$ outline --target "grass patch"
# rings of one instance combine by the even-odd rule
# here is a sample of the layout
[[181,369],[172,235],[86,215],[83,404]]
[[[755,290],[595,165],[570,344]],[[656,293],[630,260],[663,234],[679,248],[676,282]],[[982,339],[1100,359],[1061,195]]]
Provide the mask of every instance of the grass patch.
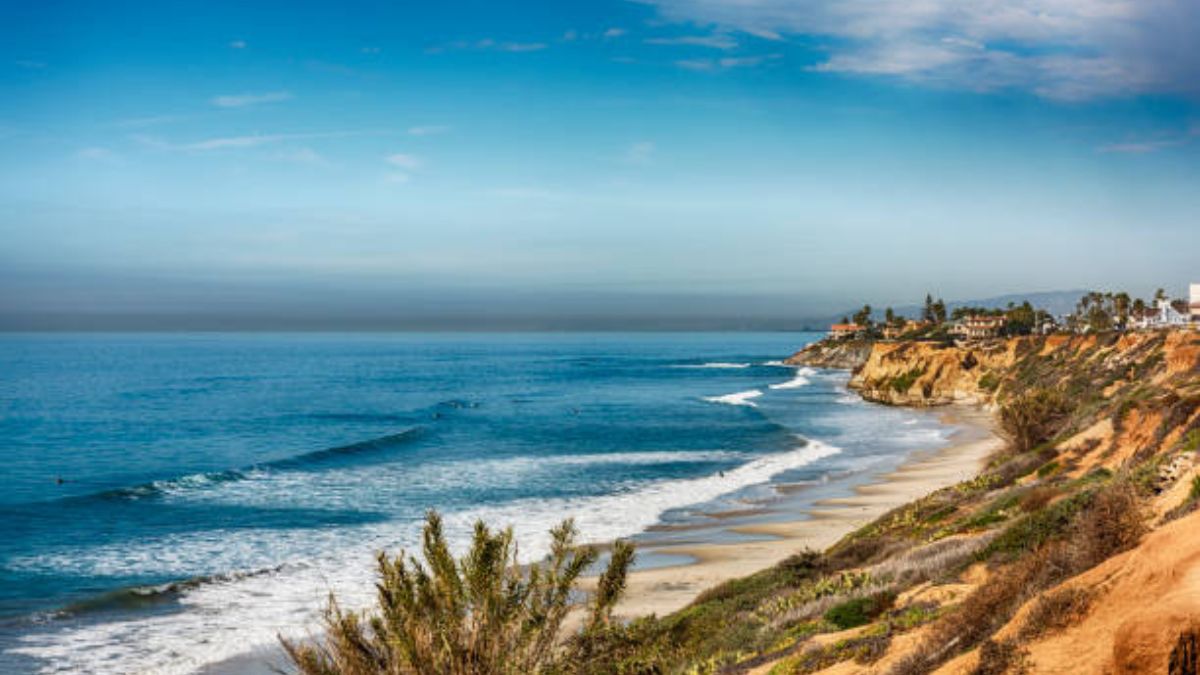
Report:
[[823,618],[840,629],[845,630],[870,623],[873,619],[891,607],[895,597],[893,593],[878,593],[870,596],[855,598],[835,606],[826,611]]
[[1058,460],[1051,460],[1037,469],[1036,473],[1039,479],[1054,475],[1060,470],[1061,466]]
[[898,393],[907,392],[925,372],[925,367],[915,367],[904,373],[896,376],[889,381],[888,386],[894,391]]

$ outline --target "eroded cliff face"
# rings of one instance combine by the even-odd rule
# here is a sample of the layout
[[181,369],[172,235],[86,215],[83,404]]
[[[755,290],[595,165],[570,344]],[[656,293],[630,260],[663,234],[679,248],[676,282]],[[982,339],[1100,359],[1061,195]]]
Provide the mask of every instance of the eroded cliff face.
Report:
[[846,367],[855,371],[849,385],[866,399],[884,404],[913,406],[935,406],[955,403],[990,404],[1006,389],[1033,385],[1063,389],[1067,394],[1101,391],[1110,398],[1137,386],[1189,390],[1187,384],[1200,366],[1200,335],[1188,331],[1132,333],[1119,336],[1030,336],[953,346],[929,342],[859,342],[821,347],[810,346],[792,357],[791,363],[828,367]]
[[871,354],[875,343],[869,340],[859,340],[827,341],[823,340],[808,345],[784,361],[788,364],[793,365],[839,369],[854,370],[863,365]]
[[862,366],[856,370],[849,385],[867,400],[895,405],[920,406],[934,406],[954,403],[989,404],[1002,374],[1015,363],[1019,340],[1010,340],[965,347],[946,346],[936,343],[901,342],[897,343],[876,343]]

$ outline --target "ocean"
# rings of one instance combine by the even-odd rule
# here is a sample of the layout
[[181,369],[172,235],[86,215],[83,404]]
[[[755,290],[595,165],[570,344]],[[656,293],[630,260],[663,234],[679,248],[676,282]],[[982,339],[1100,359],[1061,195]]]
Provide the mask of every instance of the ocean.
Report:
[[[371,602],[374,553],[414,546],[427,508],[443,512],[452,541],[463,543],[474,520],[514,526],[525,558],[545,552],[547,528],[573,515],[585,540],[603,541],[622,536],[653,544],[653,525],[690,522],[713,512],[774,504],[787,484],[789,503],[842,493],[920,451],[944,446],[951,430],[930,413],[868,405],[846,390],[846,373],[784,366],[778,361],[818,335],[798,333],[632,334],[62,334],[0,336],[0,433],[3,463],[0,523],[0,673],[186,673],[275,644],[277,635],[308,635],[331,589],[350,607]],[[651,567],[681,562],[649,551],[638,564]]]

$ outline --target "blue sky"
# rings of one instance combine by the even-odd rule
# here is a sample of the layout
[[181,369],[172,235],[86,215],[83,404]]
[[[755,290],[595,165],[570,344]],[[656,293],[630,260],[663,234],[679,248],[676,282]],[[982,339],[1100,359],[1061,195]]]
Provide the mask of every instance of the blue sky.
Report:
[[43,2],[4,6],[0,34],[0,313],[10,316],[233,314],[345,317],[382,311],[413,315],[700,315],[729,319],[818,315],[861,303],[906,305],[931,290],[950,299],[1079,287],[1184,290],[1200,247],[1200,8],[1183,0],[1016,0],[1006,3],[884,0],[623,0],[610,2],[271,3],[171,2]]

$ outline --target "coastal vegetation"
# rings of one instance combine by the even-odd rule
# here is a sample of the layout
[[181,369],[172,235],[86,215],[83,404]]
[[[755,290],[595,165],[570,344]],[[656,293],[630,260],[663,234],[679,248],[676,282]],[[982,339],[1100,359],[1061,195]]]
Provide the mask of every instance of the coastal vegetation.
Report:
[[1043,308],[1034,307],[1029,301],[1009,302],[1004,307],[960,305],[950,309],[944,300],[928,294],[915,317],[902,316],[891,307],[885,307],[880,321],[871,305],[867,304],[851,315],[843,317],[833,338],[908,340],[952,343],[956,338],[1009,337],[1037,334],[1067,333],[1076,334],[1168,327],[1173,324],[1164,323],[1164,308],[1168,308],[1180,317],[1185,317],[1190,312],[1188,302],[1180,298],[1171,299],[1161,287],[1150,301],[1132,296],[1126,291],[1089,291],[1079,298],[1070,312],[1057,316]]
[[[964,400],[991,405],[1006,443],[980,474],[905,504],[849,534],[825,551],[802,551],[776,566],[707,590],[686,607],[672,614],[610,620],[616,590],[601,592],[580,612],[582,629],[563,636],[561,609],[518,612],[502,623],[505,649],[490,645],[482,652],[507,655],[472,671],[445,669],[438,672],[508,673],[516,662],[527,672],[581,675],[608,673],[746,673],[788,675],[836,668],[838,673],[916,674],[948,667],[958,673],[1055,672],[1166,672],[1168,662],[1197,667],[1194,645],[1200,634],[1200,607],[1186,604],[1197,590],[1171,567],[1200,554],[1200,543],[1181,534],[1200,526],[1200,460],[1200,336],[1185,331],[1013,337],[985,347],[848,341],[821,346],[842,358],[861,357],[850,385],[868,398],[891,404],[924,405]],[[364,641],[372,655],[394,644],[386,618],[350,619],[332,606],[329,637],[317,647],[289,645],[294,658],[317,664],[303,673],[425,672],[429,670],[339,670],[337,654]],[[552,589],[574,579],[569,532],[550,561]],[[418,634],[457,624],[434,612],[409,612],[405,632]],[[382,563],[381,608],[393,602],[383,588],[397,585],[395,567]],[[421,657],[461,666],[466,650],[455,648]],[[496,563],[487,569],[518,587],[526,577]],[[471,644],[472,630],[451,630],[449,645]],[[618,590],[628,563],[599,580]],[[448,569],[438,545],[426,545],[426,559],[443,559],[433,569]],[[1073,654],[1071,665],[1054,661],[1064,653]],[[457,607],[489,606],[476,600]]]
[[[376,609],[368,614],[343,610],[331,596],[325,615],[325,635],[308,643],[283,640],[284,649],[299,672],[308,675],[368,675],[400,673],[418,675],[524,674],[549,671],[556,660],[578,660],[583,656],[560,650],[562,626],[573,606],[578,579],[600,556],[596,548],[576,545],[577,530],[569,519],[551,531],[550,553],[545,561],[526,566],[518,565],[516,545],[511,528],[495,532],[479,521],[469,551],[457,561],[450,552],[439,514],[430,511],[423,532],[423,563],[414,557],[380,555]],[[618,540],[612,547],[610,560],[583,612],[583,628],[571,645],[586,646],[588,637],[609,627],[612,609],[624,591],[626,575],[635,555],[632,544]]]

